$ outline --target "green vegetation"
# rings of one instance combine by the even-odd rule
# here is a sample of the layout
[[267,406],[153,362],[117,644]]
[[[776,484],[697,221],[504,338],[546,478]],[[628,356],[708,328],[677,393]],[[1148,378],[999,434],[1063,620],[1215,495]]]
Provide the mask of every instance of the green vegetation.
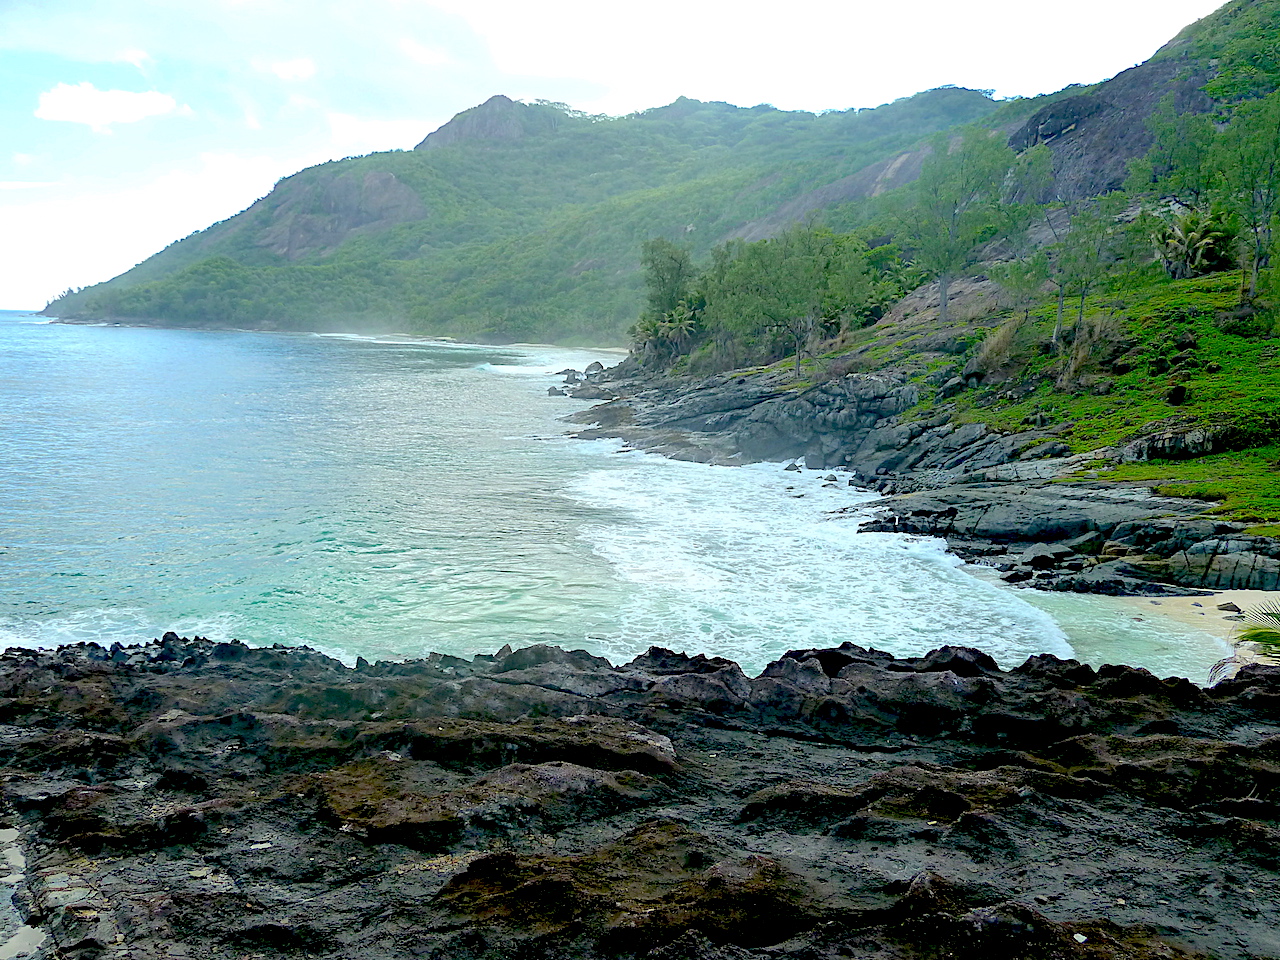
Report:
[[526,135],[518,140],[485,139],[482,130],[429,149],[378,154],[315,166],[279,183],[273,193],[244,213],[181,241],[113,281],[60,298],[50,309],[67,316],[159,319],[167,322],[305,328],[389,327],[488,340],[620,341],[642,302],[639,248],[650,237],[665,237],[704,257],[724,239],[764,229],[790,201],[912,147],[932,133],[980,120],[997,106],[984,92],[944,87],[872,110],[812,114],[687,100],[622,118],[589,117],[552,104],[486,105],[467,112],[466,123],[483,125],[487,110],[514,111]]
[[1280,653],[1280,602],[1269,601],[1248,609],[1244,613],[1245,622],[1236,635],[1237,642],[1250,642],[1258,644],[1267,649],[1273,655]]
[[1158,56],[1185,57],[1216,61],[1219,70],[1205,89],[1211,96],[1224,101],[1238,101],[1266,94],[1280,86],[1280,46],[1276,43],[1280,32],[1280,6],[1270,0],[1232,0],[1212,15],[1184,29]]
[[[943,404],[956,422],[982,422],[1007,433],[1047,426],[1073,452],[1101,451],[1086,472],[1101,480],[1149,483],[1167,494],[1204,499],[1210,512],[1249,522],[1261,532],[1280,528],[1280,269],[1272,266],[1280,208],[1280,93],[1253,88],[1254,97],[1225,109],[1218,121],[1177,115],[1167,102],[1151,120],[1155,146],[1132,169],[1127,191],[1070,203],[1013,202],[1044,194],[1046,154],[1039,146],[1017,158],[979,128],[936,140],[918,181],[889,199],[862,229],[843,234],[817,228],[795,228],[772,241],[718,247],[688,289],[680,335],[662,351],[640,352],[642,361],[689,372],[777,362],[789,354],[798,385],[851,372],[890,371],[916,380],[924,398],[910,416],[932,417]],[[875,294],[896,276],[937,281],[936,318],[922,296],[896,312]],[[952,318],[947,290],[955,278],[980,271],[1001,290],[960,296]],[[948,377],[963,388],[937,391]],[[995,250],[996,263],[976,264]]]
[[[1190,461],[1155,461],[1117,465],[1101,473],[1100,477],[1110,480],[1148,482],[1161,494],[1202,500],[1218,505],[1208,511],[1269,527],[1280,521],[1280,481],[1277,477],[1280,461],[1280,445],[1271,444],[1253,449],[1207,456]],[[1277,535],[1261,528],[1255,532]]]
[[1011,208],[1005,195],[1017,158],[1004,140],[981,128],[971,127],[963,131],[961,142],[953,147],[945,134],[933,137],[929,157],[924,161],[919,178],[903,193],[896,218],[902,241],[914,251],[914,263],[939,283],[939,322],[947,323],[950,284],[968,264],[970,256],[979,242],[993,238],[1000,231],[1002,211]]

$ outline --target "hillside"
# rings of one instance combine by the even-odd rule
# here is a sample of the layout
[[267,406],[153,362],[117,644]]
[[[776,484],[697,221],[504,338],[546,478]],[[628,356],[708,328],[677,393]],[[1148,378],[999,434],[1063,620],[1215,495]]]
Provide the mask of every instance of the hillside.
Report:
[[1269,50],[1279,24],[1276,0],[1236,0],[1185,29],[1147,62],[1091,87],[1072,86],[1054,95],[996,103],[980,91],[943,87],[874,109],[813,114],[685,100],[623,117],[589,116],[558,103],[518,103],[500,95],[458,115],[411,150],[374,154],[313,167],[280,181],[271,193],[242,213],[172,245],[118,278],[61,298],[46,311],[64,317],[288,329],[397,329],[483,340],[618,341],[642,305],[639,246],[652,236],[677,240],[701,258],[723,240],[772,238],[791,225],[816,219],[846,230],[875,220],[878,199],[913,181],[929,153],[929,136],[978,122],[1021,152],[1044,143],[1052,158],[1052,195],[1070,203],[1119,189],[1130,164],[1152,146],[1148,119],[1166,100],[1177,114],[1206,114],[1237,98],[1272,89],[1280,72]]
[[[991,517],[973,522],[998,543],[1039,537],[1022,513],[1005,510],[1018,485],[1031,485],[1038,500],[1129,498],[1140,488],[1193,505],[1195,540],[1170,539],[1163,554],[1144,533],[1125,547],[1148,557],[1125,575],[1165,570],[1176,552],[1188,587],[1248,584],[1280,590],[1280,382],[1280,268],[1275,231],[1280,219],[1280,3],[1240,2],[1184,32],[1151,61],[1091,90],[1071,92],[1040,107],[1004,141],[999,109],[984,129],[937,140],[928,151],[905,155],[916,169],[872,231],[790,226],[766,240],[729,243],[708,260],[688,262],[677,286],[666,282],[678,248],[646,244],[647,309],[633,329],[631,361],[589,388],[617,395],[616,401],[581,417],[591,436],[611,436],[677,457],[730,463],[803,457],[808,467],[848,470],[856,482],[892,493],[938,491],[893,520],[893,529],[950,534],[959,509],[983,515],[994,503],[1009,521],[993,532]],[[1087,517],[1077,513],[1084,530],[1108,531],[1133,519]],[[1004,484],[973,508],[975,485]],[[1145,109],[1144,140],[1129,137]],[[1053,203],[1027,202],[1049,191]]]
[[67,317],[95,317],[285,328],[368,325],[503,340],[580,337],[617,340],[636,314],[640,284],[637,271],[640,243],[655,234],[688,239],[700,252],[804,193],[895,155],[935,131],[981,120],[997,105],[978,91],[944,87],[872,110],[814,114],[686,100],[622,118],[588,117],[560,105],[517,103],[499,96],[454,118],[411,151],[383,153],[315,166],[281,181],[271,194],[239,215],[176,243],[119,278],[54,302],[48,312]]

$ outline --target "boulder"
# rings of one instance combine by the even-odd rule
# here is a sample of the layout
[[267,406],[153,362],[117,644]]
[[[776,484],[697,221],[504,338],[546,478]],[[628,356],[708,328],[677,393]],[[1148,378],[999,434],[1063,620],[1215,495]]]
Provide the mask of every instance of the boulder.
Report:
[[1101,532],[1094,530],[1080,535],[1065,542],[1066,546],[1076,553],[1090,556],[1098,554],[1101,550],[1106,539]]
[[1069,546],[1065,544],[1054,544],[1038,543],[1025,550],[1022,555],[1022,563],[1034,569],[1045,570],[1056,566],[1065,559],[1074,555],[1075,551]]

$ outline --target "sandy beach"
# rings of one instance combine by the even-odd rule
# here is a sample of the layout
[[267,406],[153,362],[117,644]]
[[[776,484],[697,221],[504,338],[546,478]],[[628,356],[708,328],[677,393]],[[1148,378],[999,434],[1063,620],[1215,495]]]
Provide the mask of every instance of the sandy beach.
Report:
[[1229,641],[1241,622],[1232,618],[1240,615],[1230,610],[1220,610],[1219,605],[1233,603],[1243,611],[1269,601],[1280,601],[1280,592],[1255,590],[1228,590],[1201,597],[1118,597],[1117,601],[1132,608],[1135,616],[1163,616],[1211,633]]

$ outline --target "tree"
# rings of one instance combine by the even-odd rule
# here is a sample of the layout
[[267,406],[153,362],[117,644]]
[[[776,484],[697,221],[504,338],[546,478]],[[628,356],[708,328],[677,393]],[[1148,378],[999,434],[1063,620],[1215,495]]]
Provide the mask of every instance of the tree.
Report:
[[1229,250],[1231,233],[1221,214],[1217,212],[1204,212],[1193,207],[1170,219],[1162,220],[1152,235],[1157,256],[1171,279],[1186,279],[1229,268],[1231,261]]
[[1006,291],[1014,299],[1015,309],[1022,310],[1024,322],[1029,318],[1029,312],[1049,278],[1050,268],[1048,255],[1043,251],[1037,251],[1021,258],[994,265],[988,270],[989,277]]
[[794,351],[796,376],[801,377],[801,362],[805,347],[817,327],[822,311],[824,290],[823,277],[831,253],[829,241],[801,228],[793,228],[776,238],[743,246],[729,268],[717,304],[717,314],[749,338],[767,332],[786,338]]
[[1094,205],[1080,209],[1072,219],[1070,231],[1062,241],[1059,252],[1060,262],[1071,289],[1078,299],[1077,330],[1082,322],[1087,297],[1106,274],[1111,243],[1116,230],[1116,208],[1120,200],[1104,198]]
[[664,238],[653,238],[642,245],[641,261],[647,293],[647,312],[649,316],[657,318],[676,309],[680,302],[688,298],[690,285],[696,274],[689,249]]
[[1243,104],[1236,108],[1232,121],[1216,139],[1210,157],[1220,179],[1222,199],[1236,217],[1249,267],[1247,291],[1243,298],[1251,299],[1256,296],[1260,270],[1268,264],[1273,236],[1273,222],[1280,213],[1280,90],[1262,99]]
[[1054,349],[1060,351],[1063,343],[1065,307],[1068,296],[1079,297],[1077,324],[1082,320],[1087,296],[1106,275],[1113,254],[1118,232],[1118,219],[1126,198],[1123,193],[1114,193],[1090,202],[1065,205],[1057,210],[1067,212],[1066,223],[1052,211],[1045,211],[1045,221],[1056,241],[1047,248],[1048,280],[1057,290],[1057,310],[1054,330],[1050,340]]
[[897,218],[916,263],[939,281],[940,321],[947,322],[950,284],[966,265],[977,244],[997,236],[1003,230],[999,215],[1003,189],[1016,157],[1004,140],[981,128],[971,127],[963,131],[958,143],[952,144],[946,135],[937,135],[931,143],[932,152],[923,165],[920,176],[906,193]]
[[1216,179],[1212,155],[1217,132],[1210,117],[1202,114],[1176,114],[1173,96],[1169,95],[1162,99],[1157,109],[1146,123],[1155,140],[1146,156],[1130,162],[1126,190],[1137,195],[1152,195],[1174,199],[1184,206],[1199,207],[1206,203]]

